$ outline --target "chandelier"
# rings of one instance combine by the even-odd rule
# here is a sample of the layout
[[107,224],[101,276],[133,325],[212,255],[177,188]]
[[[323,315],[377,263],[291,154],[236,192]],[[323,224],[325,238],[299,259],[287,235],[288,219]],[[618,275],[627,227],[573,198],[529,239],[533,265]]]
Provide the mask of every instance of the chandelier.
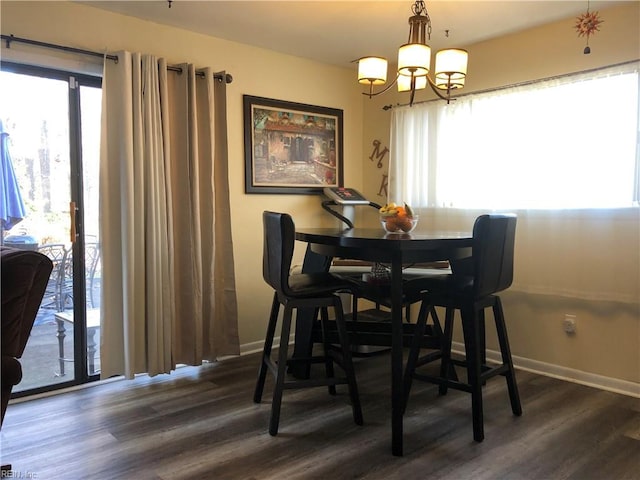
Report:
[[374,93],[374,86],[385,85],[387,78],[387,59],[375,56],[363,57],[358,60],[358,82],[369,86],[369,91],[362,93],[370,98],[388,91],[396,83],[399,92],[410,91],[410,106],[413,102],[416,90],[425,89],[428,83],[437,96],[449,103],[452,91],[463,88],[467,70],[468,52],[462,49],[454,48],[441,50],[436,53],[435,60],[435,71],[434,80],[429,76],[430,70],[431,48],[427,43],[431,35],[431,20],[423,0],[416,0],[411,10],[413,14],[408,21],[410,27],[408,42],[399,47],[397,76],[394,81],[382,90]]

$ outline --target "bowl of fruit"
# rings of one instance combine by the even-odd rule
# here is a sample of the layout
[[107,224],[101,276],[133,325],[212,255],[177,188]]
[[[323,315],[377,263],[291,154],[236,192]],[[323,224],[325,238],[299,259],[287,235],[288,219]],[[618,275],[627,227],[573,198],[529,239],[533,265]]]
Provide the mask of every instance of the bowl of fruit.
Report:
[[404,206],[399,206],[392,202],[381,207],[379,211],[381,224],[387,233],[409,233],[414,230],[418,222],[418,215],[415,215],[410,206],[405,203]]

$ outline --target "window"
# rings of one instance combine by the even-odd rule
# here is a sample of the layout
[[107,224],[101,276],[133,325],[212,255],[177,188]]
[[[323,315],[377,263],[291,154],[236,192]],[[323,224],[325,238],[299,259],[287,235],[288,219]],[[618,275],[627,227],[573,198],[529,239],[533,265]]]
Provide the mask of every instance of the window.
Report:
[[449,105],[439,101],[394,109],[392,119],[390,188],[392,198],[418,206],[490,209],[560,209],[629,207],[638,205],[639,163],[638,149],[639,87],[639,62],[494,91],[464,96]]

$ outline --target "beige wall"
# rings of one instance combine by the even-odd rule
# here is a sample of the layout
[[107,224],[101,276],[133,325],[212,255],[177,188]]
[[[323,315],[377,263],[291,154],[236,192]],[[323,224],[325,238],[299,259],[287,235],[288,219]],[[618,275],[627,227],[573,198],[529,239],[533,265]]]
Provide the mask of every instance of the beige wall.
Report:
[[[390,111],[381,110],[383,105],[406,101],[406,97],[388,93],[370,101],[362,96],[353,70],[328,66],[302,59],[142,21],[67,2],[19,2],[1,1],[0,12],[2,33],[99,51],[124,49],[163,56],[171,62],[187,61],[231,73],[235,80],[228,87],[229,150],[231,195],[241,343],[250,349],[262,341],[271,295],[261,278],[261,211],[270,209],[290,212],[300,226],[333,222],[319,207],[320,200],[317,196],[249,195],[244,194],[244,158],[242,132],[242,95],[246,94],[344,109],[345,133],[345,184],[359,189],[372,200],[384,203],[385,198],[378,196],[382,176],[388,165],[388,154],[382,158],[383,168],[377,168],[378,159],[370,160],[373,140],[380,140],[383,147],[388,145]],[[536,361],[640,384],[640,337],[638,304],[579,301],[516,291],[505,296],[514,354]],[[600,12],[605,21],[601,31],[591,41],[592,55],[582,55],[584,42],[575,35],[572,19],[504,38],[469,46],[470,57],[468,91],[585,69],[639,58],[639,2]],[[632,292],[638,293],[638,216],[622,221],[618,226],[627,234],[624,246],[608,245],[628,260],[626,270]],[[573,338],[566,338],[560,328],[561,317],[570,310],[579,316],[579,333]],[[471,214],[438,220],[443,223],[466,226],[473,220]],[[15,44],[11,49],[13,54],[52,53]],[[303,246],[296,251],[296,261],[301,263]],[[604,92],[616,101],[615,92]]]

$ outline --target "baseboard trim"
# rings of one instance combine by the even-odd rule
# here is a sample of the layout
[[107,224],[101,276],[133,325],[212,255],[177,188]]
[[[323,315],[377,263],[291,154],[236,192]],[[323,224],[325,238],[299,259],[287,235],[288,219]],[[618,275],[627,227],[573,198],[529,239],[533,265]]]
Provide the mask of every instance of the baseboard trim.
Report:
[[[258,341],[240,345],[240,355],[246,355],[259,352],[263,349],[264,345],[264,341]],[[274,346],[279,344],[279,336],[277,340],[277,343],[275,338],[274,341]]]
[[[640,398],[640,384],[628,381],[617,379],[583,371],[517,356],[512,356],[513,363],[516,368],[538,374],[608,391],[633,397]],[[500,352],[493,350],[487,350],[487,359],[491,361],[500,362],[501,360]],[[452,349],[458,353],[464,353],[464,345],[459,342],[453,342]]]

